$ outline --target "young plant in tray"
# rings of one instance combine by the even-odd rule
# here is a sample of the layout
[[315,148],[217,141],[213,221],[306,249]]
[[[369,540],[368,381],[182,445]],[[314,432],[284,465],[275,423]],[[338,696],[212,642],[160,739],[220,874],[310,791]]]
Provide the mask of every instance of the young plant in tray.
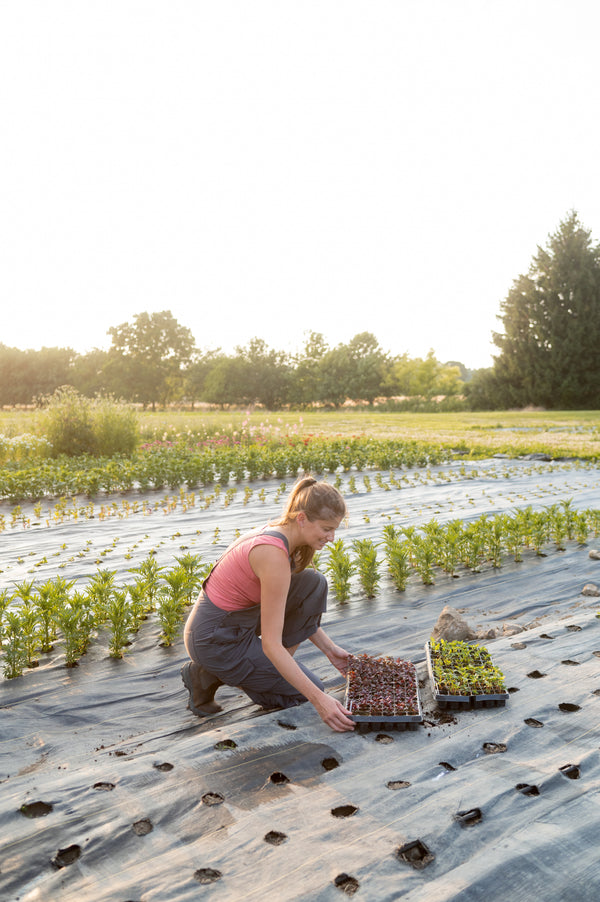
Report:
[[488,650],[482,646],[470,645],[461,641],[440,640],[430,640],[428,647],[432,673],[439,695],[458,696],[473,696],[502,695],[506,693],[503,674],[500,669],[494,666]]
[[418,689],[415,665],[411,662],[387,656],[377,658],[364,654],[350,656],[348,664],[347,687],[347,707],[350,712],[359,717],[371,717],[379,719],[419,715]]

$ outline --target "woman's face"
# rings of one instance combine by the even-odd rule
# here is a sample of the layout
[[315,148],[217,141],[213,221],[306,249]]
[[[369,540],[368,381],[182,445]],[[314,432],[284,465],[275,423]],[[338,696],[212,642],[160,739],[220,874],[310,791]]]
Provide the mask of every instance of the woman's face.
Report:
[[330,518],[318,519],[310,521],[306,516],[303,521],[303,538],[306,544],[313,548],[316,551],[321,549],[329,542],[333,541],[335,537],[335,531],[339,528],[342,518]]

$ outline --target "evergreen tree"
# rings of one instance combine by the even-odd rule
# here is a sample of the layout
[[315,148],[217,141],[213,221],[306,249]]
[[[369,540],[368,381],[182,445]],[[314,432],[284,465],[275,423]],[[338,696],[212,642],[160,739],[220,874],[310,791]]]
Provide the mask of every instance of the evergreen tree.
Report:
[[494,333],[494,343],[502,350],[494,365],[494,379],[505,406],[533,404],[556,409],[596,409],[600,400],[600,357],[598,350],[600,339],[600,247],[592,244],[591,232],[583,228],[576,213],[572,211],[549,238],[546,248],[539,248],[527,274],[517,278],[502,305],[500,318],[504,326],[504,333]]

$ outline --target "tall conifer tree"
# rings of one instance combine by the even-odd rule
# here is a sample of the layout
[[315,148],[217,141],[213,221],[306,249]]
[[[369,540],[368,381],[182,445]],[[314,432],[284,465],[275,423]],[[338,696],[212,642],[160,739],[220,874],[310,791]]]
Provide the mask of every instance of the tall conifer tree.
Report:
[[591,232],[582,227],[576,212],[571,212],[549,238],[546,248],[538,248],[528,273],[517,278],[502,305],[500,318],[504,326],[504,333],[494,333],[494,342],[502,352],[495,362],[494,378],[507,405],[523,405],[532,404],[557,409],[596,409],[600,402],[600,246],[592,244]]

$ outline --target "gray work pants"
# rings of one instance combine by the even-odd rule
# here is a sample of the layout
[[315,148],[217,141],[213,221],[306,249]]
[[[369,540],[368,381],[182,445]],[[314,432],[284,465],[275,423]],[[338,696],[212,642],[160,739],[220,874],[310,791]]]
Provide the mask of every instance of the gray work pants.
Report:
[[[212,603],[204,591],[202,591],[185,625],[184,642],[190,658],[220,679],[224,684],[241,687],[255,703],[264,707],[285,708],[300,704],[307,699],[284,679],[271,661],[264,654],[260,637],[260,604],[238,611],[224,611]],[[282,640],[284,647],[292,647],[311,637],[317,630],[326,607],[327,595],[327,580],[317,570],[307,569],[292,575],[286,606]],[[298,665],[314,684],[323,689],[323,682],[298,660]]]

